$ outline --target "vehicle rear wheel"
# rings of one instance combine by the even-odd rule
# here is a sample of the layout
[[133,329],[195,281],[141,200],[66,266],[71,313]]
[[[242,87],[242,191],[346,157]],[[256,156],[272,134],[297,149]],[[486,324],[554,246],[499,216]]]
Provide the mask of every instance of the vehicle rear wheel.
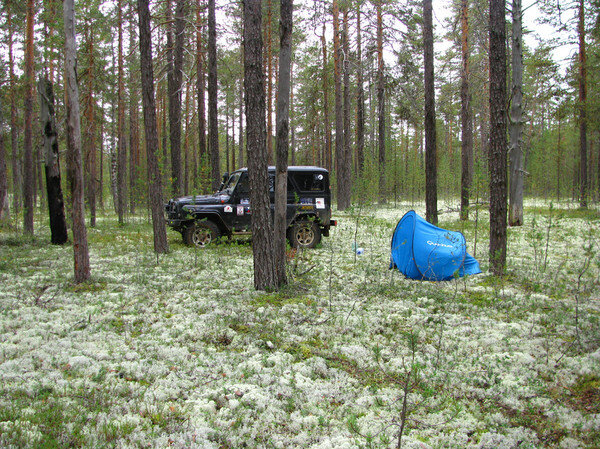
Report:
[[182,234],[184,242],[188,245],[193,246],[204,247],[215,241],[220,235],[218,227],[211,221],[198,221],[185,229]]
[[301,247],[306,248],[313,248],[321,241],[321,231],[318,225],[313,221],[300,221],[293,224],[289,232],[289,240],[292,247],[297,248]]

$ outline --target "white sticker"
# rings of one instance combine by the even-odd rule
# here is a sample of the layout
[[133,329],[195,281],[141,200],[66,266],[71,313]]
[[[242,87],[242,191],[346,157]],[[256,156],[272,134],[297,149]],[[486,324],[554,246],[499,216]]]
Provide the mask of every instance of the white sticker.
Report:
[[323,198],[316,198],[315,200],[316,204],[316,208],[319,209],[325,209],[325,199]]
[[232,206],[228,205],[226,207],[225,205],[224,212],[227,213],[232,213],[233,211],[233,210]]
[[244,214],[244,206],[240,205],[241,206],[237,206],[237,215],[239,216],[243,216]]

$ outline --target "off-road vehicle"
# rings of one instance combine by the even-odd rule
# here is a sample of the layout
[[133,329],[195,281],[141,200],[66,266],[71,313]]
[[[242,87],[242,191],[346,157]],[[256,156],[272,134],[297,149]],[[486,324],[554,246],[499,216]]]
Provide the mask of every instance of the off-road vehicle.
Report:
[[[249,234],[251,226],[251,210],[248,172],[245,167],[223,176],[223,182],[218,192],[210,195],[188,196],[170,200],[165,206],[167,225],[181,233],[184,241],[187,245],[205,246],[222,236],[229,237],[238,234]],[[328,171],[324,168],[305,166],[290,166],[288,170],[287,201],[287,237],[291,246],[311,248],[317,245],[323,236],[328,236],[330,227],[337,225],[331,218],[331,199]],[[269,167],[269,190],[272,212],[274,208],[274,189],[275,167]]]

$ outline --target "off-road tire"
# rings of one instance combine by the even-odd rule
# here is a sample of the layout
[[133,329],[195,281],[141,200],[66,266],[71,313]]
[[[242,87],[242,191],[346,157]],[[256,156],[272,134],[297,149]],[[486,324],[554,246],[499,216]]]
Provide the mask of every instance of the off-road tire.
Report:
[[184,229],[182,234],[185,244],[191,246],[204,247],[216,241],[220,235],[218,227],[211,221],[206,220],[204,221],[198,221]]
[[313,248],[321,241],[321,231],[318,225],[313,221],[298,221],[292,225],[289,231],[288,238],[291,246],[295,248]]

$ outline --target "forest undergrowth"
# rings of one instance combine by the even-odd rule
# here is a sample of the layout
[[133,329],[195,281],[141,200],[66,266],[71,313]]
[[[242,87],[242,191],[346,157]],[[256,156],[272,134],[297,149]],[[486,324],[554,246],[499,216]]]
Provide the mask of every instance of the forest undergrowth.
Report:
[[596,210],[580,211],[574,204],[526,203],[525,226],[509,229],[507,275],[501,278],[487,272],[488,220],[486,210],[472,211],[470,222],[460,222],[457,211],[445,206],[440,215],[440,227],[464,232],[470,253],[480,261],[483,274],[440,283],[406,280],[397,270],[389,271],[390,239],[396,223],[411,206],[403,203],[375,208],[357,207],[334,215],[339,224],[316,249],[289,253],[289,285],[278,292],[254,292],[250,239],[241,237],[200,250],[184,246],[179,234],[169,231],[170,254],[156,256],[152,249],[152,228],[145,217],[134,217],[121,227],[113,216],[99,216],[96,228],[88,228],[92,282],[74,285],[72,246],[52,246],[44,217],[37,217],[35,238],[24,238],[11,222],[0,226],[0,446],[18,448],[95,447],[142,448],[413,448],[472,447],[477,448],[600,447],[600,213]]

